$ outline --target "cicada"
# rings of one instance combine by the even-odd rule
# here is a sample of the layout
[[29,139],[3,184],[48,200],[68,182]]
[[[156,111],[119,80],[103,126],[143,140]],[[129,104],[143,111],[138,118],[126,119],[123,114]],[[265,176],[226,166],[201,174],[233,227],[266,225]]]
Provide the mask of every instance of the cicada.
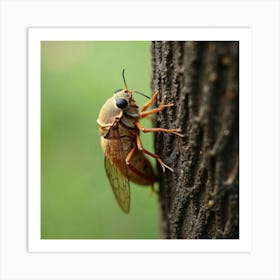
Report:
[[[163,162],[159,156],[145,149],[142,144],[140,136],[140,132],[162,132],[175,134],[179,136],[183,136],[179,129],[151,128],[145,128],[140,122],[141,119],[157,113],[168,107],[173,106],[173,103],[165,103],[166,97],[163,98],[159,107],[155,108],[150,108],[156,101],[158,95],[156,91],[151,98],[138,91],[128,89],[124,74],[124,68],[122,74],[125,89],[116,90],[113,96],[107,100],[101,109],[98,117],[97,122],[101,136],[101,146],[105,155],[105,169],[116,199],[122,210],[128,214],[130,207],[130,181],[140,185],[153,186],[156,180],[156,177],[147,155],[156,159],[159,162],[164,172],[166,168],[173,172],[173,169]],[[142,95],[150,99],[140,110],[133,98],[134,93]]]

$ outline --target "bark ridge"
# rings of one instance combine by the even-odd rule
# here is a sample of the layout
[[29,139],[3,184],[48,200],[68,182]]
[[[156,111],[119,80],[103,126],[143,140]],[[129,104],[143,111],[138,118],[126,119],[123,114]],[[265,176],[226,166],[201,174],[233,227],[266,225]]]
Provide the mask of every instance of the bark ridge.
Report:
[[172,102],[176,106],[158,113],[154,121],[154,127],[175,128],[179,127],[185,135],[185,138],[160,133],[156,134],[154,139],[156,153],[169,165],[174,168],[174,173],[167,171],[163,173],[159,165],[158,169],[160,189],[160,201],[162,217],[163,238],[185,238],[192,239],[227,238],[234,239],[239,238],[239,42],[197,42],[171,41],[167,42],[152,42],[153,71],[152,76],[152,89],[159,92],[157,107],[163,96],[167,96],[167,102]]

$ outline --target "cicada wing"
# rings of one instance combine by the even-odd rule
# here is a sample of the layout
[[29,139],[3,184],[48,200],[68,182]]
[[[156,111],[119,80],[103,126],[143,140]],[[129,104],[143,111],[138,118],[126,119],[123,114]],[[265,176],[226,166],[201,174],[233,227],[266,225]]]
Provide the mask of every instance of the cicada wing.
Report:
[[120,136],[118,131],[118,127],[113,126],[108,133],[107,144],[105,151],[105,166],[106,172],[115,196],[117,201],[121,208],[125,213],[128,213],[130,208],[130,186],[128,177],[127,164],[126,166],[125,156]]
[[125,213],[128,213],[130,208],[130,190],[129,183],[128,179],[119,173],[119,172],[113,164],[105,157],[105,164],[106,172],[108,177],[115,196],[118,203],[122,209]]

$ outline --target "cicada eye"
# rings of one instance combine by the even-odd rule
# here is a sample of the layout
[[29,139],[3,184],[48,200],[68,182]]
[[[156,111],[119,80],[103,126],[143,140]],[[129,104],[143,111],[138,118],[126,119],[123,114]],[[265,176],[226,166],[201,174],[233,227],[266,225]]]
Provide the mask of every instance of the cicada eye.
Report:
[[117,107],[121,109],[125,109],[128,105],[128,103],[125,99],[121,98],[117,98],[119,99],[116,99],[116,103]]
[[118,90],[114,91],[115,94],[123,90],[124,89],[116,89]]

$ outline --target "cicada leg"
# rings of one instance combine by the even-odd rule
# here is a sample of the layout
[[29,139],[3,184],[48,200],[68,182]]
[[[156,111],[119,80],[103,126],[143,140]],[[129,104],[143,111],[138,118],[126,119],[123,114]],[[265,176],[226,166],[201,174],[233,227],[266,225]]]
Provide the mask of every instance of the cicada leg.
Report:
[[181,137],[184,137],[184,135],[180,133],[180,129],[173,129],[157,128],[145,128],[141,123],[137,122],[135,122],[136,127],[141,131],[144,133],[151,132],[162,132],[169,133],[177,135]]
[[127,156],[125,162],[126,160],[126,165],[129,167],[131,167],[131,163],[130,162],[133,155],[136,149],[136,146],[134,142],[133,141],[133,146],[129,152]]
[[172,173],[173,171],[173,169],[164,163],[158,155],[151,152],[150,152],[143,147],[141,141],[139,134],[136,134],[136,136],[137,148],[144,153],[148,155],[149,155],[157,160],[161,166],[163,170],[163,172],[165,172],[165,168],[169,169]]
[[143,118],[161,111],[167,107],[175,106],[173,105],[175,104],[169,103],[165,104],[166,96],[163,98],[159,107],[146,111],[148,107],[155,103],[156,99],[156,98],[158,94],[156,91],[155,93],[152,97],[150,101],[143,105],[142,109],[140,111],[140,118]]
[[158,94],[159,93],[155,92],[151,99],[146,103],[143,105],[140,111],[141,112],[142,112],[146,111],[148,107],[149,107],[153,104],[155,103],[156,99],[156,98]]

